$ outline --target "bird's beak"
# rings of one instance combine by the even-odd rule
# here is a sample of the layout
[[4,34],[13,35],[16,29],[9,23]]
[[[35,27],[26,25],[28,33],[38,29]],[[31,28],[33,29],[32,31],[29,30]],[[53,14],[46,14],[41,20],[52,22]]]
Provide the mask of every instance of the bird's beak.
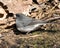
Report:
[[14,14],[13,18],[16,19],[16,14]]

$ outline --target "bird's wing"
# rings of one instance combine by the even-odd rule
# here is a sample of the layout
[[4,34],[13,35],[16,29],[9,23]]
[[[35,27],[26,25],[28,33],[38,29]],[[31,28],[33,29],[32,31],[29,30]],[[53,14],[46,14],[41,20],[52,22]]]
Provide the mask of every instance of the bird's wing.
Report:
[[30,25],[34,25],[38,24],[43,25],[47,23],[46,21],[38,20],[34,19],[27,25],[29,26]]

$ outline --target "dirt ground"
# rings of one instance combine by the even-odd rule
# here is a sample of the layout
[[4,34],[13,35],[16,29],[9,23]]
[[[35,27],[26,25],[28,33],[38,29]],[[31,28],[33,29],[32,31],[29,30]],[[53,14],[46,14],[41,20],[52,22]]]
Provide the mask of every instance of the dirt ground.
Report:
[[[60,0],[8,0],[10,1],[6,0],[0,0],[0,7],[1,5],[0,9],[1,7],[0,11],[0,16],[3,15],[7,16],[6,17],[5,19],[1,20],[0,21],[0,48],[60,48]],[[24,33],[21,32],[17,30],[15,21],[16,19],[15,15],[13,15],[17,13],[24,13],[30,17],[37,19],[44,20],[50,20],[48,21],[54,23],[52,24],[48,24],[44,25],[39,29],[28,34]],[[3,13],[2,15],[1,13],[2,11]],[[0,19],[2,19],[1,16]],[[4,10],[1,10],[2,9]]]

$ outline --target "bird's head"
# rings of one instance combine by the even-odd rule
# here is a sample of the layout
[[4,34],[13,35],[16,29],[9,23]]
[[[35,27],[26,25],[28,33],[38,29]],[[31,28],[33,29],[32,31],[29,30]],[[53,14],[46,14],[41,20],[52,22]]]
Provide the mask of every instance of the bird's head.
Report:
[[25,15],[21,13],[17,13],[19,14],[16,14],[16,19],[21,19],[25,18]]
[[16,19],[23,20],[30,20],[33,19],[29,17],[24,14],[20,13],[19,13],[17,14],[16,15]]

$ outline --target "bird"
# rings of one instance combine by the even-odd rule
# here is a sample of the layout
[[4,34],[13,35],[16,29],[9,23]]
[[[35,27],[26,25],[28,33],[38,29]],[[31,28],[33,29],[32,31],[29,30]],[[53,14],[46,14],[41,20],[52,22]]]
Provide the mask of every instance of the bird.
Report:
[[16,16],[16,26],[17,30],[18,30],[24,33],[29,33],[38,29],[39,29],[41,25],[46,25],[47,23],[47,21],[43,21],[38,19],[36,19],[29,17],[24,14],[20,13],[15,14]]

